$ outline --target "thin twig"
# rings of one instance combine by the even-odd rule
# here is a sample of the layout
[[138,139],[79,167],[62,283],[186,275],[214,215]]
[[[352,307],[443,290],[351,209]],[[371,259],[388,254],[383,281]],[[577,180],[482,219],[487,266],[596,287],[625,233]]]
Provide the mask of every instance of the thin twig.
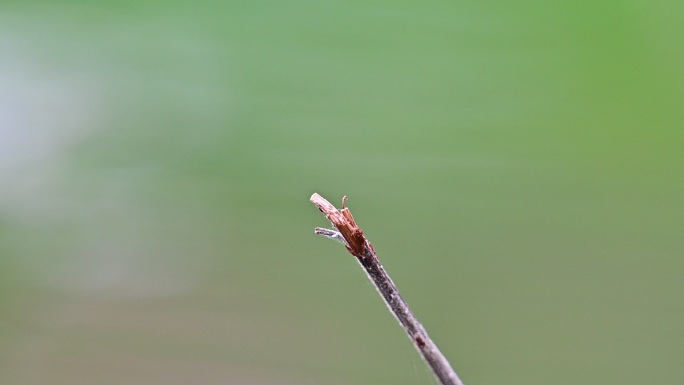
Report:
[[464,385],[445,357],[430,338],[399,293],[397,288],[380,263],[377,254],[369,241],[365,237],[346,206],[346,195],[343,199],[342,210],[338,209],[328,201],[315,192],[310,199],[333,225],[333,229],[316,228],[315,233],[341,242],[351,254],[355,256],[391,311],[405,331],[426,363],[430,368],[441,385]]

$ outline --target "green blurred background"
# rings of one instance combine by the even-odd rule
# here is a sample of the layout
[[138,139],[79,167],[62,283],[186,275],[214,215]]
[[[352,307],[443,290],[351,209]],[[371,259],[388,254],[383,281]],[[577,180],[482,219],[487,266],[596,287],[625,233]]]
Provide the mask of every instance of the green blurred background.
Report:
[[95,2],[2,2],[0,10],[0,384],[434,384],[432,378],[356,263],[341,245],[313,236],[313,227],[327,224],[308,198],[315,191],[338,204],[343,195],[410,305],[467,384],[684,384],[684,3],[672,1],[547,2],[243,1],[193,3],[149,1]]

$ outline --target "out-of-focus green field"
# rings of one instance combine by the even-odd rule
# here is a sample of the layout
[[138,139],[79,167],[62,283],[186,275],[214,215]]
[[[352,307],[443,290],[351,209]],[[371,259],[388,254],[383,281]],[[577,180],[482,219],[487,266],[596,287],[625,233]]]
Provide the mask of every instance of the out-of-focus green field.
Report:
[[467,384],[684,384],[684,27],[681,18],[684,7],[681,2],[524,2],[240,1],[196,4],[177,2],[5,2],[0,7],[0,384],[434,384],[434,380],[353,259],[339,244],[314,237],[312,229],[327,223],[307,198],[315,191],[338,203],[343,195],[410,305]]

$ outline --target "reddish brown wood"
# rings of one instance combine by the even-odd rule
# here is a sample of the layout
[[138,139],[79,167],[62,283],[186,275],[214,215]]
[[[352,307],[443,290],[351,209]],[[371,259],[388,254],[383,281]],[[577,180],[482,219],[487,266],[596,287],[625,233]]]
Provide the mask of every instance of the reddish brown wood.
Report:
[[344,206],[346,202],[346,195],[343,201],[343,209],[339,210],[327,200],[315,192],[310,199],[342,235],[346,241],[348,250],[358,258],[363,258],[366,247],[366,240],[361,229],[357,225],[349,209]]

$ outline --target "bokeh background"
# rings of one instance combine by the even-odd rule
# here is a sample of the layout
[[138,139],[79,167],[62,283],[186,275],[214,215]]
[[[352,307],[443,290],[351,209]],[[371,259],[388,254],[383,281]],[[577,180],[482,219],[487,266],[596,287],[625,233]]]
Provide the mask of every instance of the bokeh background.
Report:
[[148,1],[109,2],[4,1],[0,7],[0,384],[431,384],[435,382],[351,256],[340,245],[314,236],[312,229],[327,223],[307,198],[315,191],[338,204],[343,194],[402,293],[467,384],[684,384],[684,30],[682,1],[547,2],[239,1],[193,3]]

